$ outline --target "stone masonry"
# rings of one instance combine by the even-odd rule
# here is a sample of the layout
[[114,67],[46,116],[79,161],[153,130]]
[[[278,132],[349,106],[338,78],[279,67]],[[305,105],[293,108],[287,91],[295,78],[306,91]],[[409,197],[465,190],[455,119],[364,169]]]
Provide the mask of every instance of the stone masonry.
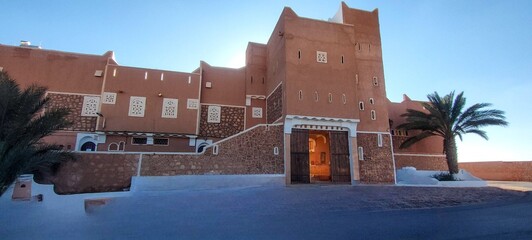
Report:
[[201,107],[200,134],[198,135],[202,136],[218,138],[225,138],[231,136],[240,132],[244,130],[245,116],[245,109],[238,107],[232,107],[222,106],[221,109],[220,123],[207,123],[208,115],[208,105],[202,105]]
[[69,108],[71,112],[66,119],[72,122],[74,124],[70,127],[63,130],[78,131],[87,131],[91,132],[95,131],[97,117],[91,117],[81,116],[81,113],[83,104],[84,96],[80,95],[62,94],[48,93],[47,95],[51,100],[49,103],[48,108],[55,108],[64,107]]
[[443,171],[447,171],[448,167],[444,156],[430,156],[426,155],[426,156],[395,155],[396,169],[400,169],[404,167],[414,167],[418,170]]
[[[155,176],[207,174],[280,174],[284,173],[283,148],[283,126],[259,126],[233,138],[227,140],[218,144],[218,155],[213,155],[213,148],[206,148],[205,153],[201,155],[165,155],[161,154],[147,155],[142,156],[141,176]],[[274,154],[274,147],[278,147],[278,155]]]
[[357,136],[357,142],[359,147],[363,147],[364,155],[364,160],[360,161],[360,172],[361,182],[366,183],[394,183],[394,171],[390,141],[390,134],[382,134],[382,147],[378,147],[378,134],[358,133]]
[[281,85],[276,89],[275,89],[273,93],[267,98],[267,110],[266,108],[267,114],[267,123],[272,123],[274,122],[282,116],[282,103],[283,105],[282,98],[282,85]]

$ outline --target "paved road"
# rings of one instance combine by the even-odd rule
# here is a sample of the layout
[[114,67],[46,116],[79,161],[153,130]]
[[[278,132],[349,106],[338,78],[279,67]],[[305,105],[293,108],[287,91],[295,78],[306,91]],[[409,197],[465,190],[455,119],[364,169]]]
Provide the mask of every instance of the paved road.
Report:
[[[417,188],[382,186],[319,186],[241,188],[193,191],[143,192],[117,198],[89,215],[79,210],[82,206],[70,206],[66,203],[64,208],[41,205],[47,203],[9,203],[0,201],[0,235],[2,239],[532,239],[532,197],[530,193],[510,192],[494,188],[457,189],[453,188]],[[441,206],[458,205],[454,207]]]

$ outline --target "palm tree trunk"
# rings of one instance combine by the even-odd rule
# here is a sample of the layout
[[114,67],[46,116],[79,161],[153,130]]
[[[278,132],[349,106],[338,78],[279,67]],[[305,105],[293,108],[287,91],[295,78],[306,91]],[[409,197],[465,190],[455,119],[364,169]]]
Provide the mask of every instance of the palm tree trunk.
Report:
[[449,172],[451,174],[456,174],[459,172],[457,152],[457,148],[456,144],[455,139],[454,137],[450,137],[444,141],[444,150],[446,154],[446,158]]

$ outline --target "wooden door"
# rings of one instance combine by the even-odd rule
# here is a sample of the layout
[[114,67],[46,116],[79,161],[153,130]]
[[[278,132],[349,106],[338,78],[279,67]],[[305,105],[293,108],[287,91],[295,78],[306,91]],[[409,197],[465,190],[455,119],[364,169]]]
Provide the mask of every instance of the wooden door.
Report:
[[301,129],[292,129],[290,141],[291,159],[291,163],[290,167],[291,171],[291,183],[310,183],[310,177],[309,154],[309,130]]
[[331,167],[330,169],[332,182],[350,182],[351,180],[349,154],[349,149],[348,132],[332,131],[329,133],[330,139],[330,146],[331,162],[330,160]]

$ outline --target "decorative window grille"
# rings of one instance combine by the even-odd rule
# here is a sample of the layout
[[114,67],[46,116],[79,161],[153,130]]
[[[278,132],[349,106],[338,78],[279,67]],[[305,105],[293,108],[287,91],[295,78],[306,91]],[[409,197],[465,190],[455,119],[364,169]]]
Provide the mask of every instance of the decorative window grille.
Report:
[[146,98],[144,97],[131,96],[130,99],[129,111],[128,116],[137,117],[144,117],[145,110]]
[[153,140],[153,144],[155,145],[159,145],[168,146],[169,144],[169,139],[167,138],[154,138]]
[[84,96],[83,104],[81,114],[81,116],[85,116],[94,117],[99,116],[97,115],[100,99],[100,97],[96,96]]
[[322,63],[327,63],[327,52],[325,52],[317,51],[317,62]]
[[102,98],[102,103],[105,104],[114,104],[116,103],[116,99],[117,95],[116,93],[108,92],[104,92]]
[[132,138],[132,144],[137,145],[143,145],[147,144],[147,138],[145,137],[136,137]]
[[364,152],[363,147],[358,147],[358,159],[360,160],[364,160]]
[[252,110],[252,118],[262,118],[263,109],[259,107],[253,107]]
[[187,109],[198,109],[199,107],[199,100],[197,99],[187,99]]
[[221,107],[219,106],[209,106],[208,109],[208,115],[207,122],[210,123],[220,123],[221,115]]
[[165,118],[177,118],[178,106],[178,99],[164,98],[163,97],[162,116],[160,117]]
[[377,139],[378,147],[382,147],[383,145],[383,138],[382,134],[379,133],[377,137]]
[[376,120],[376,114],[375,110],[371,110],[371,118],[372,120]]

